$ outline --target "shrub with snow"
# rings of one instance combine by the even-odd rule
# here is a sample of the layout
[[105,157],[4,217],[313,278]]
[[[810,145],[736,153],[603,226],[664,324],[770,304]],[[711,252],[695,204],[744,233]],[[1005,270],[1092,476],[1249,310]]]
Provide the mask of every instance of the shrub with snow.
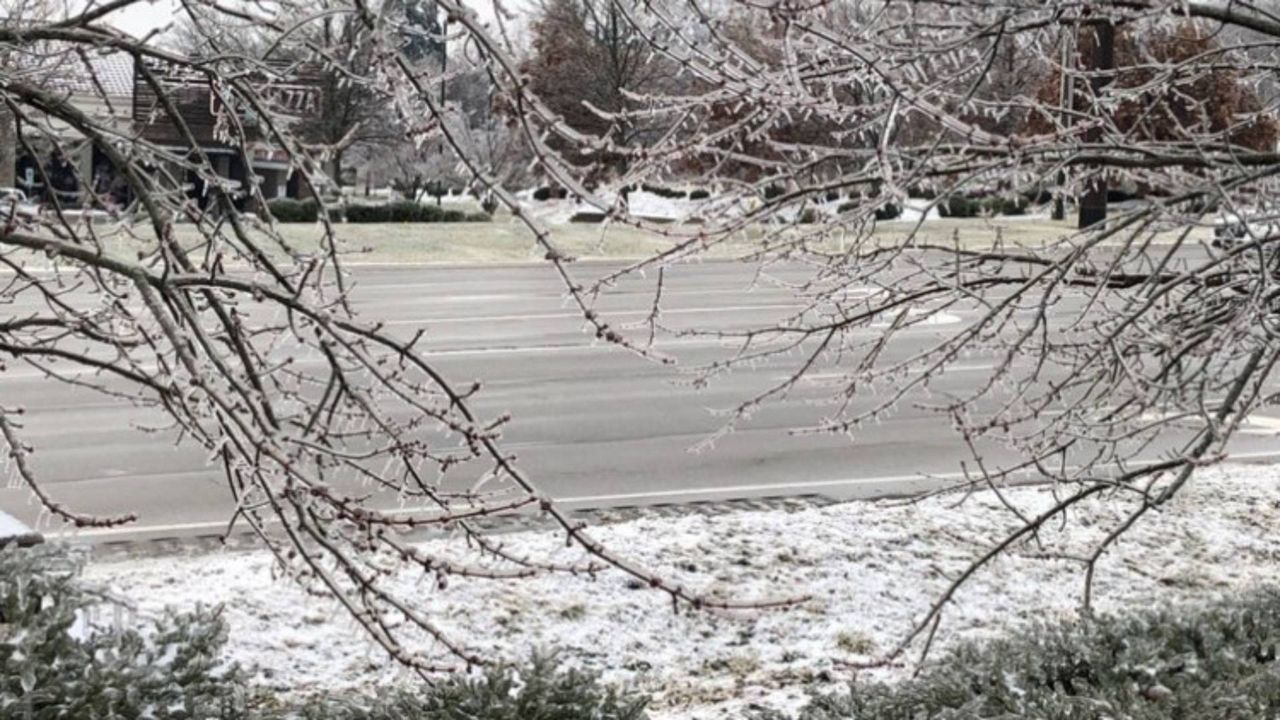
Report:
[[123,607],[79,579],[83,558],[58,546],[0,549],[0,717],[19,719],[67,718],[176,720],[190,718],[243,717],[245,702],[240,670],[219,659],[227,631],[218,609],[200,608],[191,613],[168,613],[140,628],[125,620],[130,616]]
[[970,720],[993,718],[1045,718],[1155,720],[1190,717],[1199,720],[1274,719],[1280,714],[1280,591],[1270,589],[1196,609],[1163,609],[1056,625],[1044,625],[1008,638],[958,647],[918,678],[896,684],[856,685],[847,693],[815,698],[800,714],[801,720],[944,718]]
[[560,667],[553,657],[535,656],[532,662],[520,667],[498,665],[478,676],[456,675],[415,690],[400,690],[370,701],[348,698],[315,698],[299,711],[290,710],[285,716],[309,720],[646,720],[648,698],[604,686],[595,674]]

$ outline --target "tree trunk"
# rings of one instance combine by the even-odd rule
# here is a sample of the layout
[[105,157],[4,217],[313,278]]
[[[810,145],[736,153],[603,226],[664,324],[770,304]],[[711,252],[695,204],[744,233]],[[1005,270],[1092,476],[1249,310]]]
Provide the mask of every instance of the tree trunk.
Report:
[[17,135],[15,119],[7,107],[0,106],[0,187],[13,187],[15,183],[17,140]]
[[[1078,220],[1078,227],[1083,229],[1104,221],[1107,215],[1107,185],[1105,177],[1097,174],[1090,182],[1080,202]],[[1113,70],[1115,65],[1114,50],[1115,26],[1108,21],[1094,25],[1095,36],[1093,40],[1088,68],[1095,73]],[[1096,99],[1110,81],[1110,75],[1094,74],[1090,80],[1093,98]],[[1086,142],[1095,143],[1101,138],[1102,130],[1098,125],[1086,132]]]

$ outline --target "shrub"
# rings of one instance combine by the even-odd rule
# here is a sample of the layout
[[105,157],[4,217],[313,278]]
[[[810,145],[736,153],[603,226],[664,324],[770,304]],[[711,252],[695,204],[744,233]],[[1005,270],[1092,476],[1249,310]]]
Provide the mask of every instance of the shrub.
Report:
[[[874,213],[876,220],[881,221],[886,221],[893,220],[901,216],[902,212],[902,208],[894,202],[886,202],[875,208]],[[863,199],[859,200],[850,200],[837,206],[837,213],[843,214],[859,210],[864,210],[875,199]]]
[[444,209],[437,206],[417,203],[410,201],[399,201],[385,205],[370,205],[354,204],[346,207],[346,221],[352,223],[389,223],[478,222],[491,220],[491,216],[483,212],[466,212],[456,208]]
[[385,206],[364,204],[352,204],[347,206],[345,215],[348,223],[363,223],[384,222],[387,214]]
[[386,205],[389,222],[399,222],[403,223],[416,222],[437,222],[443,219],[444,211],[436,205],[429,205],[411,201],[398,201]]
[[710,198],[710,192],[703,189],[697,189],[689,192],[689,200],[704,200]]
[[205,608],[189,614],[167,613],[143,632],[127,627],[104,627],[92,620],[96,615],[112,615],[113,602],[79,578],[83,560],[61,547],[43,545],[22,549],[11,547],[0,549],[0,718],[153,718],[157,719],[242,717],[245,705],[241,673],[236,666],[225,666],[218,658],[226,638],[226,628],[218,610]]
[[816,209],[812,208],[806,208],[799,213],[796,220],[801,224],[812,224],[820,222],[820,215]]
[[1026,200],[1029,205],[1043,205],[1053,201],[1053,195],[1050,190],[1043,188],[1039,188],[1034,190],[1022,193],[1022,197]]
[[647,184],[642,184],[641,189],[651,194],[668,199],[684,199],[688,197],[689,193],[685,191],[673,189]]
[[988,198],[983,204],[984,210],[990,214],[1014,216],[1025,214],[1028,203],[1026,199],[1020,196],[1010,197],[999,196]]
[[561,669],[553,658],[535,657],[531,663],[522,667],[498,666],[478,677],[455,676],[424,687],[417,692],[399,691],[373,701],[364,701],[330,697],[314,699],[299,712],[288,715],[306,720],[495,720],[645,720],[648,698],[604,686],[596,675],[570,669]]
[[1055,625],[1041,625],[1001,640],[965,645],[948,654],[919,677],[895,685],[877,684],[854,686],[849,692],[814,698],[799,716],[804,720],[943,718],[962,720],[1017,717],[1044,718],[1156,720],[1179,718],[1214,720],[1278,717],[1280,709],[1280,593],[1271,588],[1191,611],[1164,609]]
[[563,188],[543,186],[536,189],[533,193],[533,199],[539,201],[546,201],[552,199],[563,199],[567,198],[567,191]]
[[318,218],[318,204],[313,200],[299,200],[287,198],[277,198],[267,202],[267,209],[277,222],[286,223],[315,223]]
[[972,198],[961,196],[951,196],[938,204],[939,214],[944,217],[959,218],[970,218],[979,216],[983,210],[982,202]]
[[875,218],[880,221],[886,221],[898,218],[902,213],[902,208],[895,203],[889,202],[879,207],[875,210]]
[[771,200],[781,196],[785,193],[785,188],[779,184],[770,184],[764,188],[762,192],[765,200]]

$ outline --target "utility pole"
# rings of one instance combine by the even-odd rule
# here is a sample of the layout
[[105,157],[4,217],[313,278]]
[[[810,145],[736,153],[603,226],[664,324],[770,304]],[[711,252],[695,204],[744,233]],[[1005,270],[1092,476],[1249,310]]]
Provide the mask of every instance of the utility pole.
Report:
[[[1115,68],[1114,46],[1115,27],[1108,17],[1091,25],[1094,37],[1087,66],[1090,71],[1091,104],[1095,116],[1102,112],[1095,102],[1112,79],[1111,71]],[[1098,167],[1094,169],[1100,171],[1091,179],[1079,205],[1078,228],[1083,229],[1104,221],[1107,215],[1107,184]],[[1086,142],[1093,145],[1102,138],[1102,127],[1096,124],[1086,132]]]

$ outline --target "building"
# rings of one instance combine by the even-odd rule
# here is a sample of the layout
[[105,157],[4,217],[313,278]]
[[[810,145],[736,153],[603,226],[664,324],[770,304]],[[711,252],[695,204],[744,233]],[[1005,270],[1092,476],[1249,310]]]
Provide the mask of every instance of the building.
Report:
[[[268,132],[251,109],[237,107],[228,113],[205,76],[187,69],[149,62],[147,68],[173,104],[182,122],[170,117],[152,84],[130,55],[116,52],[92,53],[70,51],[50,54],[28,73],[44,87],[52,89],[103,127],[118,134],[123,148],[133,136],[180,157],[191,155],[194,142],[209,158],[217,174],[229,180],[232,189],[241,189],[239,203],[248,208],[248,179],[255,175],[264,198],[299,197],[308,194],[297,176],[291,176],[287,153],[270,141]],[[39,203],[56,200],[66,208],[125,206],[132,200],[129,187],[106,155],[73,128],[52,118],[29,115],[27,122],[16,121],[13,142],[14,184]],[[267,107],[274,122],[293,124],[319,113],[321,99],[320,84],[315,76],[288,79],[264,74],[254,80],[259,102]],[[209,200],[200,178],[175,163],[157,169],[159,176],[170,176],[202,206]],[[234,120],[247,131],[245,144],[235,143],[227,125]],[[181,125],[190,131],[190,138],[181,131]]]
[[[230,180],[233,187],[244,188],[250,176],[256,176],[263,196],[268,199],[304,197],[307,193],[298,176],[291,175],[287,153],[271,142],[271,134],[255,109],[250,107],[224,108],[223,95],[214,91],[206,76],[187,69],[149,62],[146,68],[161,86],[179,115],[189,135],[169,116],[152,83],[147,80],[142,68],[135,73],[132,94],[133,126],[141,138],[180,155],[191,153],[193,140],[209,158],[217,174]],[[318,76],[290,74],[287,78],[260,73],[254,80],[256,100],[267,108],[274,123],[293,125],[320,112],[321,94]],[[199,202],[204,203],[203,183],[192,173],[187,173],[186,182]],[[245,130],[243,148],[230,127],[233,121]]]
[[[104,154],[75,129],[56,119],[28,113],[25,120],[15,120],[13,157],[15,163],[14,184],[34,199],[47,201],[55,196],[66,207],[79,208],[85,200],[84,185],[90,185],[104,199],[114,194],[118,202],[127,202],[127,186],[121,183],[114,167]],[[133,65],[130,57],[122,53],[84,53],[67,52],[47,55],[38,64],[24,69],[30,81],[61,96],[104,128],[127,135],[132,123]]]

